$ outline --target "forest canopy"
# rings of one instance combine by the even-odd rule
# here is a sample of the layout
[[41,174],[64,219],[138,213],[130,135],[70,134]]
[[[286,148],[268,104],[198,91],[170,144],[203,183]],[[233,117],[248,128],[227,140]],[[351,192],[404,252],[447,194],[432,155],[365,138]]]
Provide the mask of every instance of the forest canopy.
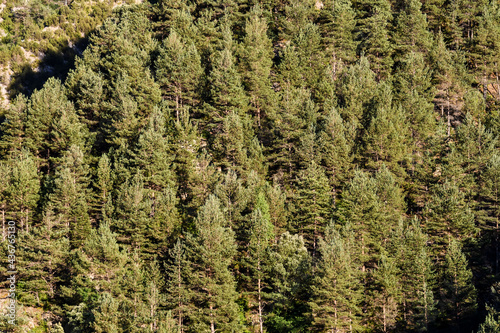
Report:
[[143,333],[260,332],[500,332],[500,2],[496,0],[163,0],[141,3],[32,0],[7,0],[0,12],[0,60],[4,101],[0,115],[0,206],[2,217],[0,295],[10,293],[11,223],[15,224],[16,320],[0,315],[0,328],[7,332]]

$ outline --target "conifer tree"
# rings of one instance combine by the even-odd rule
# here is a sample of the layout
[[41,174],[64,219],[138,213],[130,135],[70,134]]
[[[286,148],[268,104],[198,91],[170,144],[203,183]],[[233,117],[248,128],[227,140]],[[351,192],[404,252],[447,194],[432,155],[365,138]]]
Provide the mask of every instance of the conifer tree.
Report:
[[325,166],[325,172],[329,179],[330,187],[332,185],[334,200],[342,185],[350,175],[352,167],[352,160],[353,138],[349,132],[346,123],[341,117],[336,108],[332,108],[320,121],[320,129],[318,141],[319,151],[321,154],[321,164]]
[[395,98],[406,112],[406,117],[410,123],[411,137],[415,143],[424,141],[430,135],[434,134],[436,130],[436,122],[434,112],[434,106],[432,102],[435,96],[435,89],[433,89],[431,72],[428,68],[423,56],[419,53],[411,52],[401,58],[395,74],[394,81]]
[[[486,100],[487,93],[494,94],[489,90],[488,86],[493,80],[498,86],[500,75],[500,69],[497,58],[498,52],[500,52],[500,15],[499,4],[492,2],[481,6],[475,3],[477,12],[470,16],[468,24],[477,23],[477,27],[474,32],[474,37],[469,36],[472,46],[469,54],[476,70],[479,82],[481,83],[483,95]],[[496,96],[491,96],[498,100],[500,99],[500,91],[496,91]],[[474,12],[474,5],[472,10]]]
[[2,152],[2,156],[7,157],[14,155],[14,156],[20,153],[25,142],[25,128],[27,120],[27,112],[28,100],[24,95],[19,95],[11,102],[4,115],[4,119],[0,127],[1,133],[0,148]]
[[388,167],[393,173],[401,177],[405,175],[406,160],[408,155],[410,134],[405,115],[401,107],[390,107],[392,103],[392,97],[388,86],[382,86],[376,101],[375,111],[371,118],[365,136],[365,153],[367,157],[366,164],[368,168],[378,170],[384,165]]
[[274,130],[273,141],[270,154],[270,158],[273,162],[275,168],[279,168],[286,173],[286,180],[290,181],[296,173],[298,164],[297,152],[300,142],[301,136],[307,127],[315,123],[317,115],[316,112],[316,106],[312,100],[309,90],[290,87],[285,89],[281,93],[280,109],[273,120]]
[[157,258],[154,258],[144,270],[145,272],[145,291],[146,295],[145,306],[145,315],[144,322],[149,324],[149,328],[151,332],[158,331],[165,319],[163,319],[164,315],[165,295],[162,293],[165,286],[165,281],[162,275],[162,272]]
[[474,214],[466,201],[463,193],[461,193],[457,185],[447,180],[444,184],[439,184],[435,185],[432,191],[432,196],[425,210],[426,221],[425,225],[427,233],[429,233],[431,240],[435,243],[434,248],[436,249],[450,238],[455,238],[462,239],[472,236],[476,230],[474,223]]
[[391,3],[387,0],[380,0],[372,1],[364,0],[359,3],[362,8],[362,15],[358,21],[358,34],[357,39],[360,43],[358,47],[360,53],[365,55],[369,60],[375,73],[376,73],[378,78],[386,77],[393,63],[392,57],[393,49],[390,42],[390,36],[389,31],[393,17],[391,11]]
[[[99,149],[103,149],[105,144],[118,146],[136,139],[139,129],[143,127],[154,105],[160,102],[161,98],[160,88],[153,78],[149,68],[151,64],[151,55],[157,44],[152,35],[151,24],[147,19],[147,6],[138,6],[129,8],[121,8],[114,17],[105,21],[92,37],[90,41],[92,45],[84,52],[82,60],[78,62],[76,70],[69,75],[67,86],[70,91],[77,90],[78,80],[81,71],[92,71],[102,78],[103,88],[102,98],[106,100],[98,114],[98,119],[90,119],[98,122],[98,140],[96,144]],[[84,70],[79,70],[80,66],[87,66]],[[86,93],[80,98],[89,98]],[[81,103],[77,99],[75,104]],[[94,89],[87,92],[93,93]]]
[[0,162],[0,178],[4,180],[0,185],[0,209],[2,222],[2,242],[7,238],[7,218],[6,214],[7,214],[9,208],[8,203],[11,201],[8,191],[10,184],[10,178],[11,172],[9,163],[4,163]]
[[38,202],[40,193],[40,181],[37,169],[36,163],[33,157],[27,150],[24,150],[11,161],[9,183],[6,191],[9,199],[8,208],[14,215],[13,217],[19,221],[19,227],[29,232],[30,221]]
[[120,301],[115,297],[113,297],[109,292],[105,292],[100,294],[98,304],[96,308],[92,311],[94,318],[92,325],[92,329],[97,333],[114,332],[123,332],[123,318],[120,317]]
[[473,174],[484,167],[484,166],[494,153],[497,145],[498,139],[493,136],[493,133],[485,128],[481,121],[475,120],[470,113],[467,113],[463,122],[456,130],[456,143],[457,151],[461,156],[462,163],[464,170],[467,174]]
[[495,153],[488,162],[485,169],[481,174],[480,193],[481,200],[479,204],[481,209],[478,213],[478,220],[482,229],[489,230],[493,230],[493,235],[492,240],[495,250],[495,272],[498,272],[500,261],[499,244],[500,205],[500,157]]
[[251,280],[250,285],[251,296],[256,299],[258,316],[259,332],[264,333],[264,318],[265,296],[264,291],[266,286],[267,274],[269,264],[268,257],[270,242],[274,237],[273,228],[270,219],[269,206],[262,192],[260,192],[257,198],[256,205],[251,217],[252,227],[248,247],[249,256],[248,260],[248,264],[250,268],[250,272],[249,279]]
[[270,296],[270,309],[269,314],[266,320],[266,325],[270,331],[281,332],[299,328],[305,326],[305,313],[307,309],[306,299],[305,295],[308,281],[311,264],[311,260],[306,248],[304,239],[299,235],[295,235],[285,232],[274,247],[270,255],[270,262],[274,263],[269,274]]
[[[73,278],[68,288],[64,288],[64,294],[78,304],[87,304],[92,308],[96,307],[91,303],[99,293],[103,298],[106,294],[113,300],[109,300],[115,308],[110,312],[100,311],[103,322],[108,322],[112,323],[121,320],[120,315],[117,311],[118,303],[114,298],[122,295],[122,284],[129,258],[127,253],[120,248],[116,240],[116,234],[111,231],[107,223],[102,223],[98,229],[92,229],[80,250],[73,253],[72,260],[72,274]],[[102,332],[106,332],[105,328]]]
[[216,197],[210,195],[204,206],[200,208],[196,222],[196,234],[187,236],[187,258],[192,264],[193,273],[190,278],[189,287],[195,307],[198,311],[191,312],[189,319],[190,323],[189,332],[209,331],[214,332],[218,331],[225,332],[237,331],[240,327],[236,302],[236,296],[235,283],[229,267],[235,254],[236,249],[233,231],[227,227],[227,223],[221,210],[220,203]]
[[367,58],[363,56],[356,64],[348,68],[342,76],[338,83],[337,93],[339,102],[339,113],[346,123],[349,133],[354,136],[357,136],[357,131],[362,125],[363,117],[365,113],[365,109],[370,104],[375,92],[377,84],[375,80],[375,74],[370,68],[370,64]]
[[355,253],[356,258],[360,263],[365,271],[367,265],[372,266],[377,262],[379,256],[390,243],[390,235],[395,230],[404,211],[405,204],[403,199],[402,192],[396,182],[395,178],[387,168],[382,168],[374,177],[370,177],[367,173],[360,171],[355,172],[354,177],[343,192],[341,201],[337,205],[336,217],[341,224],[350,223],[355,234],[355,244],[357,245]]
[[361,325],[360,316],[361,312],[360,305],[362,288],[359,283],[360,273],[352,252],[354,238],[352,232],[347,224],[340,233],[332,222],[326,229],[324,239],[320,240],[319,252],[321,253],[321,258],[311,284],[312,300],[310,304],[313,318],[313,326],[321,331],[338,332],[351,332],[357,329]]
[[62,159],[61,164],[56,170],[53,190],[49,197],[49,201],[56,217],[59,223],[65,223],[70,232],[70,240],[73,248],[79,247],[85,239],[90,231],[89,202],[90,201],[88,188],[89,184],[88,166],[85,162],[83,153],[78,146],[72,146],[65,154]]
[[132,157],[132,162],[139,172],[144,175],[145,187],[154,191],[160,191],[168,187],[174,187],[174,177],[171,166],[173,159],[171,149],[167,135],[167,120],[160,108],[155,107],[144,130],[138,138],[137,145]]
[[110,217],[113,212],[113,208],[111,200],[111,195],[113,188],[113,172],[111,167],[111,163],[109,157],[104,153],[99,159],[97,169],[97,173],[94,185],[97,191],[94,195],[94,215],[96,219],[101,220],[105,220]]
[[400,253],[397,258],[400,271],[400,276],[403,306],[403,323],[407,329],[427,330],[434,317],[435,308],[436,302],[434,298],[433,289],[435,286],[435,278],[433,264],[427,246],[428,237],[420,227],[418,219],[413,219],[402,231],[401,242],[395,241],[396,250]]
[[269,204],[270,210],[270,219],[271,223],[274,227],[274,234],[275,236],[274,243],[276,243],[278,236],[284,231],[287,224],[287,217],[288,211],[286,205],[286,194],[282,188],[282,187],[277,184],[272,185],[268,184],[266,187],[266,197]]
[[185,332],[186,318],[189,318],[190,312],[194,310],[191,297],[193,296],[189,289],[189,278],[191,274],[191,263],[187,261],[185,251],[185,245],[178,239],[173,248],[169,250],[169,261],[166,267],[167,279],[169,282],[166,289],[167,290],[165,302],[166,302],[166,307],[172,311],[172,316],[176,323],[177,328],[181,332]]
[[26,282],[25,288],[26,292],[22,297],[24,304],[31,304],[35,306],[46,306],[50,304],[51,311],[61,314],[61,310],[57,304],[61,299],[62,295],[61,290],[61,286],[68,282],[68,261],[70,248],[69,233],[69,229],[65,223],[58,220],[50,206],[43,215],[41,223],[31,229],[30,233],[19,233],[17,239],[17,244],[22,244],[18,255],[20,258],[20,266],[24,267],[20,272]]
[[443,275],[444,283],[444,288],[443,303],[447,315],[453,317],[456,326],[461,320],[466,318],[474,312],[477,306],[476,301],[476,291],[472,281],[472,273],[468,267],[468,263],[466,258],[461,249],[460,243],[456,239],[451,239],[447,249],[445,260]]
[[321,23],[320,28],[322,31],[323,41],[326,47],[326,54],[335,67],[334,74],[338,71],[336,68],[338,63],[352,64],[355,61],[357,43],[354,39],[354,31],[356,23],[355,17],[356,15],[351,0],[342,0],[340,1],[325,1],[325,7],[321,10],[319,19]]
[[203,73],[200,56],[195,46],[192,42],[190,44],[186,43],[182,37],[177,34],[175,30],[172,30],[159,49],[158,57],[155,63],[156,73],[156,77],[165,97],[169,101],[168,106],[175,110],[177,121],[179,118],[179,110],[184,105],[195,106],[198,102],[200,98],[199,94],[201,79]]
[[294,37],[298,35],[300,28],[305,26],[316,17],[315,2],[312,0],[303,1],[295,0],[284,0],[286,1],[281,1],[276,4],[274,9],[278,14],[272,27],[280,40],[289,41]]
[[374,282],[372,294],[373,299],[371,304],[369,304],[371,308],[370,321],[372,321],[375,328],[380,331],[386,332],[390,331],[392,327],[394,327],[399,313],[398,306],[401,299],[401,290],[397,266],[394,259],[382,254],[378,266],[373,273],[373,278]]
[[331,201],[332,197],[327,178],[322,168],[316,164],[313,159],[306,170],[302,170],[298,175],[297,188],[297,195],[294,199],[297,209],[295,213],[294,221],[295,227],[304,238],[309,249],[315,254],[317,250],[317,244],[327,223],[332,217],[331,207],[332,207]]
[[500,324],[499,324],[498,320],[496,320],[494,315],[490,312],[488,312],[485,321],[481,324],[479,328],[478,333],[493,333],[497,332],[500,328]]
[[273,63],[272,58],[274,56],[271,41],[267,35],[268,30],[268,26],[263,14],[262,8],[258,5],[251,10],[246,22],[245,29],[246,36],[244,38],[241,47],[240,64],[240,70],[242,74],[242,82],[249,97],[251,110],[257,122],[257,127],[261,129],[262,123],[266,120],[268,112],[273,112],[273,101],[270,76]]
[[54,158],[61,157],[61,153],[73,145],[77,145],[83,148],[85,136],[85,131],[83,126],[79,122],[72,103],[68,99],[65,94],[64,88],[59,80],[55,79],[49,79],[41,90],[35,91],[31,97],[28,106],[25,131],[26,140],[25,147],[31,150],[37,159],[42,159],[39,163],[44,166],[53,161]]
[[395,58],[400,58],[401,56],[410,52],[419,52],[426,53],[429,49],[432,43],[432,39],[428,29],[426,15],[421,12],[422,3],[417,0],[405,0],[400,3],[400,11],[396,19],[395,29],[393,35],[393,43],[396,45],[399,56]]

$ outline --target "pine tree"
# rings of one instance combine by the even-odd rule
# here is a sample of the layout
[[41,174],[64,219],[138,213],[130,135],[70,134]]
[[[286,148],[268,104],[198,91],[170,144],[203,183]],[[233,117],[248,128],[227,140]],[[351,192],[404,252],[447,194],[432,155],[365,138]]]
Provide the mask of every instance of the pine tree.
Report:
[[24,150],[11,161],[9,183],[6,191],[10,203],[8,203],[9,209],[14,215],[11,217],[19,221],[19,227],[29,232],[30,221],[38,202],[40,194],[40,180],[37,171],[36,163],[32,155],[28,151]]
[[342,118],[345,122],[349,133],[355,138],[358,130],[362,125],[363,117],[365,113],[365,109],[369,106],[376,90],[377,84],[375,80],[375,74],[370,68],[370,63],[366,57],[361,57],[358,63],[348,68],[342,76],[338,83],[337,93],[339,102],[339,112]]
[[115,210],[113,218],[113,227],[119,234],[118,240],[124,244],[127,244],[130,248],[139,250],[144,258],[150,257],[155,254],[165,251],[168,244],[168,240],[177,230],[180,224],[179,217],[176,207],[177,203],[175,192],[170,186],[160,191],[154,191],[145,189],[144,182],[144,178],[141,174],[137,174],[126,180],[119,190],[115,205]]
[[185,252],[185,245],[178,239],[173,248],[169,250],[169,261],[166,267],[167,280],[171,283],[167,284],[166,292],[166,307],[171,310],[173,319],[175,319],[179,332],[184,332],[186,324],[186,318],[189,318],[190,312],[194,310],[192,306],[192,294],[188,288],[189,281],[188,279],[191,275],[191,263],[187,261]]
[[0,127],[1,132],[0,148],[2,152],[2,156],[7,157],[19,154],[22,150],[23,145],[25,142],[25,128],[27,120],[27,114],[28,100],[24,95],[19,95],[16,99],[11,102],[4,115],[4,119]]
[[270,305],[270,311],[265,323],[269,331],[282,332],[294,329],[299,329],[305,325],[305,313],[307,310],[306,298],[305,296],[311,264],[311,260],[306,248],[304,239],[298,235],[293,235],[286,232],[280,236],[278,243],[274,246],[270,255],[270,262],[274,263],[269,273]]
[[120,302],[117,298],[106,292],[100,294],[97,307],[92,311],[94,318],[92,328],[94,332],[99,333],[111,332],[115,333],[124,332],[123,327],[122,318],[120,318]]
[[428,27],[426,15],[421,12],[422,3],[417,0],[404,0],[400,5],[400,11],[396,19],[395,29],[393,35],[393,42],[396,46],[398,55],[396,59],[401,58],[401,56],[409,53],[410,52],[417,52],[426,53],[429,49],[432,43],[431,35],[427,29]]
[[251,217],[252,227],[248,247],[249,258],[247,260],[250,271],[249,280],[250,278],[250,291],[257,305],[259,332],[264,333],[264,318],[265,296],[264,291],[266,287],[267,270],[269,265],[268,258],[269,249],[270,245],[270,241],[274,238],[273,227],[270,220],[269,205],[266,200],[264,195],[261,191],[258,196],[256,205]]
[[177,34],[175,30],[172,30],[159,49],[158,57],[155,63],[156,77],[162,89],[170,107],[175,110],[177,120],[179,120],[179,110],[184,105],[195,106],[198,102],[200,98],[199,94],[201,79],[203,72],[201,65],[201,59],[195,46],[191,41],[191,44],[186,43],[182,37]]
[[336,217],[340,224],[350,223],[354,232],[356,248],[355,257],[366,271],[366,266],[372,266],[377,262],[379,256],[390,243],[390,235],[396,228],[405,209],[402,191],[397,184],[395,178],[387,168],[382,168],[373,178],[363,171],[356,171],[354,177],[343,192],[342,197],[337,206]]
[[481,122],[474,119],[470,113],[467,113],[463,122],[456,130],[456,142],[457,152],[461,155],[462,165],[466,174],[473,174],[481,170],[494,153],[497,145],[498,139],[494,137],[492,131],[487,130]]
[[294,199],[297,210],[294,215],[295,227],[304,238],[309,249],[312,249],[313,257],[317,250],[317,244],[327,223],[332,218],[331,203],[332,197],[327,178],[321,167],[316,164],[313,159],[306,170],[302,170],[298,175],[297,186],[297,194]]
[[196,222],[196,234],[187,236],[187,258],[192,263],[191,267],[193,271],[189,283],[189,289],[192,294],[193,305],[198,311],[191,312],[189,316],[190,325],[189,332],[195,332],[209,330],[213,333],[217,331],[226,332],[234,331],[239,329],[238,308],[235,301],[237,296],[234,279],[229,268],[236,251],[233,231],[228,228],[218,200],[213,196],[209,196],[204,206],[200,208]]
[[370,316],[374,326],[378,331],[388,332],[395,326],[397,318],[399,314],[398,306],[401,299],[401,290],[397,266],[394,259],[382,254],[379,263],[373,273],[373,286],[372,295],[373,299],[369,305],[371,308]]
[[318,148],[321,155],[321,163],[325,168],[325,172],[329,179],[329,183],[333,190],[334,200],[344,183],[350,177],[352,166],[352,159],[353,139],[347,128],[347,123],[341,117],[336,108],[332,108],[319,122],[320,126],[318,137]]
[[353,63],[355,59],[357,43],[354,39],[354,31],[356,23],[355,18],[356,14],[353,8],[351,0],[343,0],[339,1],[325,1],[325,7],[321,10],[319,19],[321,24],[320,29],[322,30],[323,42],[327,48],[326,53],[335,67],[334,74],[337,72],[336,66],[341,67],[342,63],[349,64]]
[[[108,223],[102,223],[98,229],[92,229],[81,249],[72,253],[71,282],[63,291],[65,295],[74,301],[78,306],[72,309],[76,312],[86,312],[79,309],[83,304],[85,308],[89,305],[91,309],[100,307],[93,304],[98,294],[102,295],[100,299],[102,301],[104,297],[108,296],[108,306],[112,306],[115,310],[108,312],[102,310],[94,310],[94,316],[96,311],[102,315],[100,320],[95,319],[93,325],[105,325],[106,321],[112,324],[122,320],[117,312],[118,302],[115,298],[122,296],[122,285],[124,276],[128,272],[126,268],[129,263],[129,256],[127,252],[120,248],[116,240],[116,234],[111,231]],[[108,332],[105,328],[100,332]]]
[[487,231],[489,230],[493,230],[492,242],[494,243],[495,251],[495,272],[498,272],[500,261],[499,245],[500,209],[500,157],[495,153],[488,162],[485,169],[481,175],[480,189],[479,194],[481,198],[480,205],[480,209],[477,216],[481,228]]
[[425,227],[430,236],[432,243],[433,241],[435,250],[443,246],[443,242],[447,242],[450,237],[461,239],[473,236],[476,230],[474,223],[474,214],[466,201],[463,193],[461,193],[457,185],[447,180],[444,184],[439,184],[435,185],[432,191],[432,196],[429,200],[425,213],[426,220]]
[[358,47],[360,53],[365,55],[369,60],[378,78],[386,77],[389,72],[393,62],[392,57],[393,49],[390,43],[390,37],[389,32],[393,18],[391,10],[391,6],[389,0],[382,0],[370,1],[364,0],[360,2],[362,9],[362,15],[358,20],[358,34],[357,39],[360,43]]
[[90,201],[88,188],[89,184],[88,173],[88,166],[84,160],[84,155],[78,146],[72,146],[65,154],[62,159],[61,164],[57,167],[54,179],[53,191],[49,196],[49,201],[56,217],[59,223],[65,223],[70,231],[70,239],[72,247],[76,248],[80,246],[87,236],[91,228],[89,214],[89,201]]
[[142,173],[144,177],[145,187],[154,191],[161,191],[166,188],[174,186],[175,182],[171,166],[173,159],[170,142],[167,136],[167,120],[164,115],[164,111],[159,108],[155,107],[150,117],[147,125],[139,136],[135,150],[132,156],[132,163],[137,169],[137,171]]
[[427,330],[434,317],[436,301],[434,299],[433,289],[435,286],[435,278],[433,264],[427,248],[427,244],[428,238],[419,225],[419,220],[415,218],[409,224],[404,226],[402,231],[401,241],[396,241],[394,245],[399,253],[398,264],[400,271],[400,276],[403,306],[403,323],[407,329],[412,329],[422,331]]
[[10,198],[8,191],[10,185],[10,181],[11,169],[9,164],[7,163],[0,162],[0,179],[3,179],[3,181],[0,185],[0,208],[2,223],[2,242],[7,238],[7,225],[6,214],[8,213],[9,203],[11,199]]
[[97,193],[94,194],[94,218],[98,220],[105,220],[111,216],[113,209],[111,199],[111,195],[113,188],[113,172],[111,167],[111,163],[109,157],[104,153],[99,159],[96,173],[97,173],[94,185]]
[[149,323],[149,328],[151,332],[158,331],[164,320],[165,295],[162,293],[165,287],[165,283],[160,266],[157,258],[154,258],[144,270],[145,272],[145,291],[146,295],[145,306],[145,315],[144,322]]
[[270,158],[275,169],[284,171],[286,181],[291,181],[296,173],[299,162],[297,154],[300,143],[300,139],[306,128],[312,125],[316,122],[316,106],[311,99],[310,91],[304,89],[288,88],[281,92],[280,108],[273,122],[274,133],[273,134],[273,141],[270,153]]
[[[103,150],[109,144],[116,146],[133,141],[141,128],[145,125],[147,118],[154,106],[160,102],[161,96],[159,85],[154,81],[149,68],[152,59],[151,54],[157,47],[157,43],[152,36],[151,23],[147,18],[148,12],[147,6],[137,6],[128,8],[122,7],[113,18],[109,18],[92,36],[90,42],[92,46],[88,47],[84,53],[82,59],[77,63],[76,70],[69,75],[67,86],[70,91],[78,91],[79,78],[82,72],[92,72],[101,78],[103,86],[102,99],[107,100],[101,106],[96,117],[89,119],[98,123],[97,130],[96,147]],[[75,104],[80,104],[80,98],[89,99],[88,94],[94,93],[96,89],[89,89],[87,93],[78,95]],[[82,66],[86,66],[82,70],[78,69]]]
[[376,105],[364,137],[365,145],[366,166],[371,169],[379,170],[384,165],[388,167],[393,173],[401,177],[405,175],[405,169],[407,162],[410,137],[410,133],[405,115],[401,107],[391,107],[392,103],[392,95],[389,86],[380,86],[379,96],[376,97]]
[[500,323],[496,320],[494,315],[490,312],[488,312],[485,321],[481,324],[479,328],[478,333],[494,333],[499,331],[500,329]]
[[408,111],[406,117],[410,123],[411,136],[415,144],[422,142],[430,135],[434,134],[436,130],[436,121],[434,113],[434,106],[432,102],[435,96],[435,90],[432,84],[432,76],[423,56],[419,53],[411,52],[401,58],[399,66],[397,67],[394,79],[395,100],[400,103],[403,109]]
[[41,223],[31,229],[30,233],[19,233],[16,242],[20,246],[18,255],[19,259],[19,267],[24,267],[19,271],[26,284],[24,288],[27,292],[22,296],[23,302],[35,306],[49,306],[54,313],[61,313],[58,303],[61,301],[61,286],[69,281],[68,266],[70,246],[69,235],[69,229],[66,224],[58,220],[50,206],[42,216]]
[[500,100],[500,91],[496,91],[496,96],[493,95],[488,86],[494,80],[497,86],[500,82],[500,69],[497,58],[497,55],[500,50],[500,45],[499,41],[500,35],[500,6],[496,3],[492,2],[481,6],[475,3],[475,6],[467,6],[469,10],[466,11],[470,13],[470,7],[472,7],[472,12],[477,11],[471,15],[469,23],[469,30],[472,23],[477,23],[477,27],[473,32],[475,37],[469,36],[472,46],[469,55],[472,59],[470,59],[476,69],[476,73],[481,84],[484,98],[490,93],[494,99]]
[[53,162],[55,158],[60,157],[64,151],[73,145],[77,145],[83,148],[85,137],[85,128],[80,124],[72,103],[68,99],[65,94],[64,88],[59,80],[55,79],[49,79],[41,90],[35,91],[30,98],[27,113],[25,129],[25,137],[26,135],[25,147],[31,150],[41,165],[45,166],[49,163]]
[[269,183],[266,187],[266,197],[269,204],[270,210],[270,219],[271,223],[274,227],[273,231],[275,236],[274,243],[277,241],[277,237],[283,233],[287,224],[287,218],[288,212],[286,202],[287,197],[282,187],[275,183],[276,184],[270,185]]
[[360,272],[352,254],[353,234],[348,225],[343,228],[342,232],[337,231],[335,225],[330,223],[325,232],[325,238],[320,240],[319,250],[321,258],[311,284],[312,300],[310,304],[313,318],[313,326],[321,331],[338,332],[351,332],[360,326],[360,316],[361,312],[360,305],[362,288],[359,284]]
[[453,318],[456,326],[462,320],[473,314],[477,306],[476,301],[476,291],[472,281],[472,273],[468,267],[468,263],[466,257],[462,252],[460,243],[456,239],[451,239],[447,249],[445,260],[443,275],[444,283],[444,291],[443,300],[445,309],[447,315]]
[[249,97],[252,112],[257,122],[257,126],[260,130],[263,122],[266,122],[267,114],[273,111],[273,102],[270,77],[273,64],[272,58],[274,57],[271,40],[267,37],[268,29],[266,21],[263,17],[263,12],[261,7],[258,5],[251,10],[246,22],[245,29],[246,34],[241,45],[240,66],[240,70],[242,74],[242,82]]

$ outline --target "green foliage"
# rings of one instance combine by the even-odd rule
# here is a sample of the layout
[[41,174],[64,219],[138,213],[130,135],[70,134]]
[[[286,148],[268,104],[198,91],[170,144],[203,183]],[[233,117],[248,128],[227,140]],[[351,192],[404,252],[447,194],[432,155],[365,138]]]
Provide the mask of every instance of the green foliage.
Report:
[[[499,207],[499,47],[500,7],[495,1],[449,0],[313,0],[247,1],[163,0],[151,3],[29,0],[7,0],[0,14],[0,49],[2,105],[0,112],[0,183],[1,254],[6,258],[12,253],[9,223],[15,221],[19,308],[27,311],[18,319],[18,331],[26,330],[29,315],[43,308],[46,323],[34,330],[85,332],[359,332],[493,331],[498,329]],[[0,268],[1,288],[8,288],[6,265]]]

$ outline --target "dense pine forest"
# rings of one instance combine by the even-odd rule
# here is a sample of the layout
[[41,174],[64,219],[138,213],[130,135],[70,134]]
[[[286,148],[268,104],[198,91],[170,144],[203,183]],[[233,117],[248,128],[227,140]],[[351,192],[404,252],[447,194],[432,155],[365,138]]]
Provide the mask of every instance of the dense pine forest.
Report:
[[[0,250],[0,329],[6,332],[100,333],[143,332],[174,333],[234,332],[238,333],[331,332],[500,332],[500,0],[154,0],[150,2],[69,0],[8,0],[0,6],[0,88],[3,100],[0,112],[0,211],[2,218]],[[15,288],[15,321],[8,316],[11,288]]]

